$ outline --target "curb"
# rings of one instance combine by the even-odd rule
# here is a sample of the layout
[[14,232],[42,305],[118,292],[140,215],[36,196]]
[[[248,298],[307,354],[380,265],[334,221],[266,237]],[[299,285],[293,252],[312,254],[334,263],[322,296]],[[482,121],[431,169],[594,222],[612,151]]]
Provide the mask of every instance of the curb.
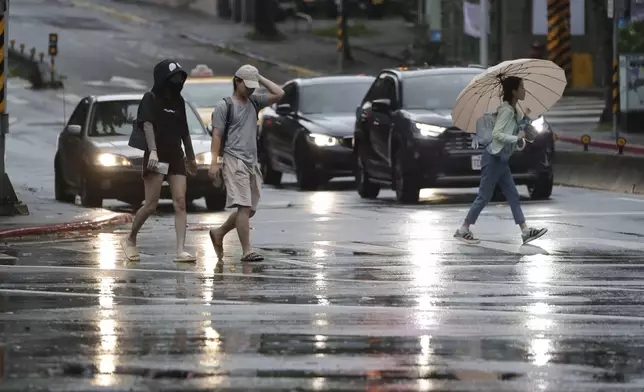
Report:
[[101,218],[94,220],[70,222],[57,224],[46,225],[26,227],[4,230],[0,231],[0,238],[5,239],[29,236],[76,231],[86,231],[102,229],[111,226],[116,226],[132,222],[133,218],[131,214],[118,214],[105,218]]
[[264,57],[248,51],[238,49],[231,46],[189,33],[179,33],[180,37],[187,39],[196,43],[213,47],[220,51],[232,53],[241,56],[287,71],[296,73],[302,76],[322,76],[326,74],[317,72],[310,69],[282,62]]
[[[594,141],[590,140],[589,147],[593,147],[601,149],[606,149],[611,150],[618,151],[618,147],[614,142],[608,141]],[[630,145],[626,144],[624,147],[624,152],[627,152],[637,154],[644,154],[644,146],[638,145]],[[557,140],[578,145],[583,145],[582,141],[579,138],[564,136],[557,135]]]

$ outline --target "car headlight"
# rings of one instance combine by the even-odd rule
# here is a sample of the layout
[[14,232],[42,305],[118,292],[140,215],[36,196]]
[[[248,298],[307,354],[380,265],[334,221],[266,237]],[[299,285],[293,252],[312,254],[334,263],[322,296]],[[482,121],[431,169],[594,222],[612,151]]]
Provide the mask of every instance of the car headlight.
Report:
[[126,157],[109,153],[100,153],[96,158],[96,164],[105,167],[127,166],[131,166],[131,162]]
[[206,152],[204,153],[198,154],[195,158],[197,164],[200,165],[211,165],[212,161],[212,153],[210,152]]
[[338,139],[334,137],[322,134],[311,133],[309,136],[313,142],[314,143],[318,146],[323,147],[329,147],[338,144]]
[[416,122],[414,124],[421,136],[426,137],[437,137],[443,133],[447,128],[439,126],[422,123]]
[[539,117],[531,123],[532,127],[538,132],[541,132],[547,129],[548,128],[546,123],[545,122],[544,117]]

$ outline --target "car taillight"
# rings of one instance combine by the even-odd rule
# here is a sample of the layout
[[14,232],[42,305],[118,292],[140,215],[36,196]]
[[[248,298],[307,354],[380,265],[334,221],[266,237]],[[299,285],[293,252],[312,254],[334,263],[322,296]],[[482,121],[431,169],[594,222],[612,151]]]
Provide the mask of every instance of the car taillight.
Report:
[[272,120],[271,119],[267,119],[266,121],[265,119],[265,124],[270,126],[272,124]]

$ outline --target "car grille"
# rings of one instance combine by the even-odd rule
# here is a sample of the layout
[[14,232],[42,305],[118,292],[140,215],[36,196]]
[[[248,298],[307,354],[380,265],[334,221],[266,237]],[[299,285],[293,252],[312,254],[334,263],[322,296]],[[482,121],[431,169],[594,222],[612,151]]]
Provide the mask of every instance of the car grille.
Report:
[[142,157],[138,157],[136,158],[130,158],[130,161],[133,167],[136,168],[141,168],[143,164],[144,158]]
[[[445,148],[449,151],[461,151],[472,150],[472,141],[474,135],[460,130],[461,129],[448,129],[445,134]],[[484,149],[480,145],[479,149]]]
[[340,139],[340,144],[345,147],[349,148],[353,148],[353,136],[348,136]]

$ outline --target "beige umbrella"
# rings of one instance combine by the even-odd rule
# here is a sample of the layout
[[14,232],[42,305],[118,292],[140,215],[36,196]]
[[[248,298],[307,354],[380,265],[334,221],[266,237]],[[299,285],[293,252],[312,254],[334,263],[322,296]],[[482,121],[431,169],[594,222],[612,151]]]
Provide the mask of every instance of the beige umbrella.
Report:
[[546,112],[560,99],[567,84],[564,70],[551,61],[538,59],[519,59],[506,61],[488,69],[483,73],[476,76],[460,94],[452,111],[452,118],[455,126],[470,133],[476,133],[476,122],[487,113],[494,113],[501,104],[502,94],[501,80],[506,77],[513,76],[522,78],[526,92],[525,100],[518,102],[517,106],[520,111],[534,118]]

